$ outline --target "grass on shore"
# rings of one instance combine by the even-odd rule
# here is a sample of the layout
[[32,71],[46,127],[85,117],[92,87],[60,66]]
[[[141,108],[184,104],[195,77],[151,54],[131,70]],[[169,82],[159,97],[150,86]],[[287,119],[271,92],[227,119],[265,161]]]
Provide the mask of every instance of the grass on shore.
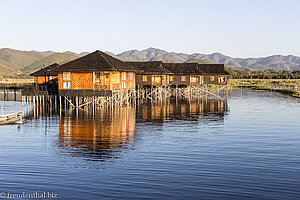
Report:
[[229,79],[229,80],[228,84],[233,87],[249,87],[259,85],[268,85],[275,84],[279,86],[293,86],[300,87],[300,79]]
[[25,84],[32,83],[34,82],[33,78],[27,79],[7,79],[5,78],[1,79],[0,77],[0,85],[1,83],[6,84]]
[[295,97],[300,98],[300,92],[295,90],[289,89],[278,89],[265,86],[256,86],[252,87],[252,89],[257,90],[262,90],[269,91],[278,92],[282,94],[289,95]]
[[[261,90],[277,92],[282,94],[289,95],[295,97],[300,98],[300,92],[295,88],[300,88],[300,79],[230,79],[228,84],[232,87],[248,87],[255,90]],[[275,85],[277,86],[277,88],[271,87]]]

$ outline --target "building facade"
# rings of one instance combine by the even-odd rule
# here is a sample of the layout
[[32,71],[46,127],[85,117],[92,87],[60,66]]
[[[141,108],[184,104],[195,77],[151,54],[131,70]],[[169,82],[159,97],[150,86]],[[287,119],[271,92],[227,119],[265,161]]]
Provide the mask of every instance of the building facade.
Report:
[[98,96],[105,95],[109,94],[109,91],[118,90],[131,90],[135,89],[135,78],[136,72],[141,71],[137,68],[100,51],[96,51],[92,53],[62,65],[57,69],[58,75],[58,87],[59,95],[66,96],[80,96],[83,94],[86,96]]
[[165,86],[169,85],[169,78],[173,73],[163,67],[163,63],[160,61],[151,61],[147,62],[125,62],[131,65],[138,67],[141,71],[136,75],[136,85],[141,86]]

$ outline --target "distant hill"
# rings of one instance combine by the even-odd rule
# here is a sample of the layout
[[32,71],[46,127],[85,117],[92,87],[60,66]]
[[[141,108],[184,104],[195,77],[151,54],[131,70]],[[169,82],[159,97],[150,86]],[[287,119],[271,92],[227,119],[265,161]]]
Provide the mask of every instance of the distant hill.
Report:
[[10,64],[3,61],[0,61],[0,76],[12,76],[17,75],[15,74],[19,71],[19,67],[15,65]]
[[57,53],[53,51],[48,50],[50,51],[34,51],[33,49],[32,53],[33,52],[39,53],[45,56],[51,55]]
[[300,57],[289,55],[288,56],[276,55],[266,57],[256,58],[234,58],[224,55],[220,53],[206,54],[202,54],[198,53],[190,54],[179,53],[169,52],[162,50],[154,48],[149,48],[144,50],[134,50],[126,51],[122,53],[115,55],[117,58],[128,61],[132,60],[151,61],[156,60],[160,60],[164,62],[184,62],[195,59],[198,59],[213,63],[221,63],[233,68],[238,69],[243,69],[260,70],[271,69],[280,70],[285,69],[289,70],[300,69]]
[[62,64],[68,62],[77,58],[79,58],[79,56],[71,54],[63,53],[56,53],[42,58],[23,68],[21,68],[21,71],[25,73],[30,73],[40,69],[43,67],[49,66],[50,65],[54,63]]
[[150,61],[154,61],[154,60],[166,62],[184,62],[188,60],[188,55],[184,54],[168,52],[163,50],[152,48],[147,48],[149,49],[138,51],[140,50],[134,50],[126,51],[120,54],[117,54],[116,57],[122,60],[131,61],[131,60]]
[[4,62],[12,65],[17,66],[20,68],[27,66],[39,59],[43,58],[45,56],[41,54],[36,52],[30,51],[23,51],[6,48],[2,48],[4,49],[0,49],[0,61],[4,61]]
[[199,59],[191,59],[185,62],[187,63],[191,63],[206,64],[211,64],[213,63],[205,60]]
[[[300,69],[300,57],[290,55],[286,56],[280,55],[274,55],[266,57],[254,58],[235,58],[224,55],[220,53],[204,54],[196,53],[190,54],[171,52],[155,48],[150,48],[143,50],[133,50],[125,51],[119,54],[114,54],[110,52],[105,52],[112,56],[125,61],[154,61],[156,60],[166,62],[187,62],[210,63],[221,63],[232,68],[237,69],[266,70],[266,69],[283,70],[281,69],[291,70]],[[14,77],[21,73],[25,75],[43,67],[55,63],[63,63],[87,54],[90,52],[75,53],[77,52],[67,51],[64,53],[59,53],[52,51],[23,51],[5,48],[0,49],[0,76]]]

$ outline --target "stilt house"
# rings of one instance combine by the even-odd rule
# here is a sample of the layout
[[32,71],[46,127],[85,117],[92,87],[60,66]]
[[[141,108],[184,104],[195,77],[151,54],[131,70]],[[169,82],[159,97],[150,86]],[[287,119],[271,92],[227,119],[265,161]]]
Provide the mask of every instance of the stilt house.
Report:
[[160,61],[151,61],[147,62],[126,62],[127,64],[138,67],[141,71],[136,75],[136,85],[143,86],[164,86],[169,85],[169,76],[173,74],[173,73],[163,67],[163,63]]
[[217,84],[226,85],[228,81],[228,77],[229,73],[225,70],[224,65],[225,64],[198,64],[199,69],[203,70],[205,73],[204,80],[204,84]]
[[173,76],[170,76],[170,80],[169,81],[170,85],[182,85],[180,86],[189,85],[201,85],[203,82],[203,77],[205,73],[200,69],[199,68],[197,63],[163,63],[163,67],[173,73]]
[[58,85],[59,95],[64,96],[105,96],[111,94],[111,90],[128,90],[135,89],[135,74],[140,71],[138,68],[115,58],[98,50],[94,52],[64,64],[57,68],[58,74]]
[[54,70],[57,69],[60,65],[56,63],[55,63],[51,65],[41,69],[31,74],[30,75],[30,76],[34,76],[34,82],[40,85],[40,84],[51,83],[57,83],[58,73],[58,72]]

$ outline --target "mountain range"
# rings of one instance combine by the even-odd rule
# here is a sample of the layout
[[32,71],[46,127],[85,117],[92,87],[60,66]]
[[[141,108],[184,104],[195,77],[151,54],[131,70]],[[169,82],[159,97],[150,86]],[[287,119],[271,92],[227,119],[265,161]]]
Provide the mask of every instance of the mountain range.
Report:
[[[286,56],[280,55],[274,55],[266,57],[252,58],[235,58],[218,53],[206,54],[195,53],[191,54],[170,52],[155,48],[150,48],[143,50],[133,50],[125,51],[119,54],[114,54],[110,52],[105,52],[108,54],[124,61],[152,61],[159,60],[165,62],[186,62],[217,63],[221,63],[235,69],[240,69],[263,70],[269,69],[280,70],[291,70],[300,69],[300,57],[290,55]],[[67,62],[90,53],[86,52],[78,53],[69,51],[62,53],[51,51],[23,51],[6,48],[2,48],[0,51],[0,76],[9,77],[28,77],[28,74],[41,68],[52,64],[56,62],[60,64]]]
[[160,60],[164,62],[185,62],[193,59],[196,60],[205,61],[213,63],[221,63],[232,68],[237,69],[265,70],[266,69],[282,70],[284,69],[289,70],[300,69],[300,58],[292,55],[285,56],[279,55],[274,55],[266,57],[254,58],[235,58],[224,55],[220,53],[206,54],[202,54],[198,53],[190,54],[170,52],[154,48],[150,48],[141,51],[135,50],[126,51],[115,56],[122,60],[151,60]]

